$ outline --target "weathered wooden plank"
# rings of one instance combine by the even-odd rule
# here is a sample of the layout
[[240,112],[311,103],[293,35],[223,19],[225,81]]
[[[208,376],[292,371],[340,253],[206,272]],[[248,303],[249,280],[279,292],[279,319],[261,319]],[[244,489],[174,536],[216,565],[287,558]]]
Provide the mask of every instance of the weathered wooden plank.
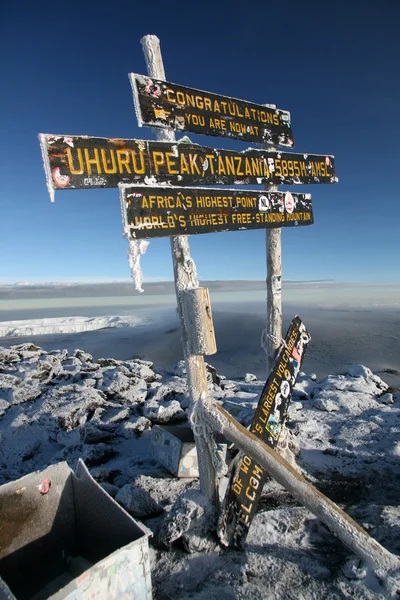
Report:
[[125,235],[129,238],[145,238],[195,234],[276,227],[289,227],[313,224],[312,200],[310,194],[296,194],[280,192],[248,191],[232,189],[155,187],[143,186],[121,186],[121,204]]
[[292,148],[294,144],[289,111],[269,107],[234,98],[203,91],[132,73],[129,74],[139,126],[143,125],[221,137],[228,137],[258,143],[265,143]]
[[331,183],[337,182],[333,156],[269,151],[265,149],[250,149],[240,152],[229,150],[219,150],[190,143],[165,142],[78,136],[41,134],[40,139],[48,182],[49,190],[57,190],[83,188],[116,188],[121,183],[188,185],[239,184],[308,184]]

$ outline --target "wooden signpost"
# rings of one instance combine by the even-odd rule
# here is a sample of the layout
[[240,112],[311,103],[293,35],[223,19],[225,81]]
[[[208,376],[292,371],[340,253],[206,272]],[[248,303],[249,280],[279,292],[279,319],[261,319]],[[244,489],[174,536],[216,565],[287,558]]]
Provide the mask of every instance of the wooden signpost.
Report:
[[[155,127],[157,141],[97,138],[82,136],[40,134],[40,138],[49,192],[53,201],[55,190],[119,187],[124,217],[124,231],[137,255],[141,249],[135,246],[140,238],[170,236],[176,291],[189,393],[193,410],[208,393],[204,355],[216,352],[208,291],[199,287],[195,265],[191,258],[187,234],[262,228],[271,232],[271,241],[281,227],[313,224],[311,198],[310,194],[283,193],[271,188],[266,191],[220,190],[200,187],[215,184],[262,184],[270,186],[281,184],[328,184],[337,182],[333,156],[277,152],[273,146],[294,147],[289,113],[271,105],[265,106],[180,86],[166,82],[158,38],[145,35],[142,42],[149,77],[130,75],[139,124]],[[201,492],[213,502],[217,503],[217,481],[211,440],[203,435],[207,428],[205,422],[198,422],[194,429],[199,465]],[[188,131],[261,143],[269,146],[264,149],[252,149],[242,152],[212,149],[185,141],[176,142],[173,130]],[[267,245],[267,261],[276,270],[268,276],[278,290],[280,284],[280,254]],[[274,340],[276,350],[281,340],[281,325],[276,320],[268,325],[266,337]],[[275,306],[280,306],[280,296],[276,295]],[[279,269],[279,279],[274,273]]]
[[272,151],[265,149],[249,149],[241,152],[211,148],[184,142],[162,142],[126,139],[114,139],[80,136],[41,134],[40,139],[49,187],[54,190],[98,188],[116,188],[121,183],[189,185],[238,184],[329,184],[337,182],[333,156]]
[[301,226],[313,224],[311,194],[297,194],[279,192],[271,193],[253,191],[249,192],[235,189],[185,188],[138,186],[127,186],[121,187],[122,212],[126,237],[133,239],[229,231],[264,228]]
[[[182,186],[221,183],[262,183],[272,185],[282,183],[333,183],[337,181],[332,157],[273,152],[273,148],[243,152],[219,151],[190,144],[176,143],[172,129],[230,137],[273,145],[293,146],[289,112],[166,83],[158,37],[145,36],[142,41],[149,77],[130,75],[140,124],[156,126],[158,142],[68,136],[40,135],[49,193],[53,201],[55,190],[85,188],[119,187],[124,216],[125,235],[135,243],[138,238],[165,235],[170,236],[184,357],[186,364],[188,389],[192,402],[192,417],[198,457],[201,492],[217,505],[216,453],[212,437],[214,431],[219,431],[238,446],[245,454],[228,492],[227,514],[221,535],[227,543],[239,546],[243,543],[267,471],[317,515],[381,577],[400,570],[399,560],[384,549],[334,504],[317,491],[273,450],[285,418],[291,393],[309,337],[301,320],[295,318],[264,390],[249,433],[209,397],[203,355],[215,353],[216,349],[208,291],[199,287],[186,233],[195,233],[264,227],[273,234],[283,226],[312,224],[311,195],[283,193],[271,188],[264,192],[191,188],[154,187],[160,183],[175,183]],[[280,306],[280,237],[271,235],[267,245],[267,264],[273,267],[269,290],[277,293],[271,304],[271,314]],[[281,332],[275,320],[265,335],[279,348]]]
[[186,87],[154,78],[130,73],[130,78],[139,126],[145,125],[221,137],[229,137],[257,143],[265,143],[292,148],[294,144],[289,111],[274,109],[242,100]]

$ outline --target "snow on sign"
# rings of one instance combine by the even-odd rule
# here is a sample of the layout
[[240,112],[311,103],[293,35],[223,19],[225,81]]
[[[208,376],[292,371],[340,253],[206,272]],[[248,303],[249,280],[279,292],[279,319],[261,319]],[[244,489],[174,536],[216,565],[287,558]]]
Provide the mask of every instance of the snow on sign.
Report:
[[184,188],[136,186],[121,186],[121,201],[125,235],[131,239],[196,234],[227,231],[309,225],[313,224],[311,194],[293,194],[289,192],[272,192],[246,191],[234,189]]
[[139,126],[143,125],[221,137],[229,137],[252,142],[263,143],[292,148],[294,143],[289,111],[276,109],[233,98],[186,87],[145,76],[129,73]]
[[[250,431],[271,447],[275,448],[278,442],[280,434],[285,422],[293,388],[303,360],[305,351],[311,338],[300,318],[296,316],[293,320],[285,338],[285,343],[278,354],[272,370],[261,395],[251,426]],[[230,481],[227,490],[220,522],[220,536],[224,544],[239,548],[243,546],[252,520],[255,514],[267,474],[251,457],[241,454],[231,474]]]
[[150,183],[149,178],[154,183],[178,185],[247,184],[308,184],[337,183],[333,156],[270,151],[258,149],[250,149],[240,152],[229,150],[219,150],[190,143],[178,143],[80,136],[39,134],[49,190],[101,188],[116,188],[121,183]]

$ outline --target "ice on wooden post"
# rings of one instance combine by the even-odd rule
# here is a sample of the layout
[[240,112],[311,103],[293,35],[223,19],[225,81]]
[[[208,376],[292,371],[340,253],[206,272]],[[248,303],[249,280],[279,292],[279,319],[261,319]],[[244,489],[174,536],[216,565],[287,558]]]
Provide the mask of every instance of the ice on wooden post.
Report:
[[[266,281],[267,293],[267,303],[266,326],[262,333],[261,345],[266,353],[267,363],[267,377],[272,367],[277,353],[281,344],[282,336],[282,304],[281,289],[282,271],[281,248],[281,228],[275,229],[266,229],[266,255],[267,277]],[[269,192],[274,192],[278,191],[278,185],[266,185],[265,190]],[[275,147],[267,143],[264,147],[269,150],[276,151]],[[265,104],[265,106],[272,108],[276,108],[275,104]]]
[[[184,291],[199,287],[195,265],[191,257],[188,239],[186,235],[170,237],[174,273],[175,285],[181,329],[183,352],[186,364],[188,390],[193,405],[198,401],[201,395],[208,392],[207,379],[203,355],[193,354],[190,349],[187,326],[182,305],[182,295]],[[212,455],[208,446],[201,436],[197,435],[194,429],[198,461],[201,492],[215,504],[217,499],[217,478]],[[148,75],[161,80],[165,80],[165,72],[161,54],[159,39],[153,35],[146,35],[141,39]],[[155,132],[158,141],[175,141],[175,136],[173,132],[166,129],[158,128]]]
[[197,288],[182,292],[182,302],[187,329],[189,349],[191,353],[201,355],[211,355],[217,352],[215,336],[213,324],[209,291],[207,288]]

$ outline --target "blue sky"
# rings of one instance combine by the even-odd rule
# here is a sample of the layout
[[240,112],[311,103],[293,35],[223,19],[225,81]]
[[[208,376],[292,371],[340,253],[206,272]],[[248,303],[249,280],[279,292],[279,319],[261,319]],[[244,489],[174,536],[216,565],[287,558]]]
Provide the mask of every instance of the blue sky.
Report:
[[[0,230],[0,281],[128,278],[129,274],[117,189],[58,192],[54,206],[49,202],[37,136],[38,132],[155,139],[151,129],[137,127],[127,72],[146,73],[140,38],[149,32],[159,36],[168,81],[261,103],[272,103],[291,112],[296,152],[335,154],[339,184],[302,186],[301,191],[313,194],[315,225],[283,231],[283,275],[284,279],[399,282],[399,228],[400,206],[397,180],[399,171],[398,120],[400,81],[398,75],[400,5],[395,0],[322,3],[311,1],[202,3],[116,1],[104,5],[95,1],[58,3],[44,1],[9,3],[2,10],[1,39],[1,65],[3,89],[0,100],[2,127],[0,194],[1,209]],[[191,236],[190,243],[200,279],[263,279],[265,275],[265,234],[264,230]],[[172,279],[169,239],[152,241],[142,262],[145,279]],[[191,135],[191,139],[213,147],[244,149],[250,144],[215,138]]]

